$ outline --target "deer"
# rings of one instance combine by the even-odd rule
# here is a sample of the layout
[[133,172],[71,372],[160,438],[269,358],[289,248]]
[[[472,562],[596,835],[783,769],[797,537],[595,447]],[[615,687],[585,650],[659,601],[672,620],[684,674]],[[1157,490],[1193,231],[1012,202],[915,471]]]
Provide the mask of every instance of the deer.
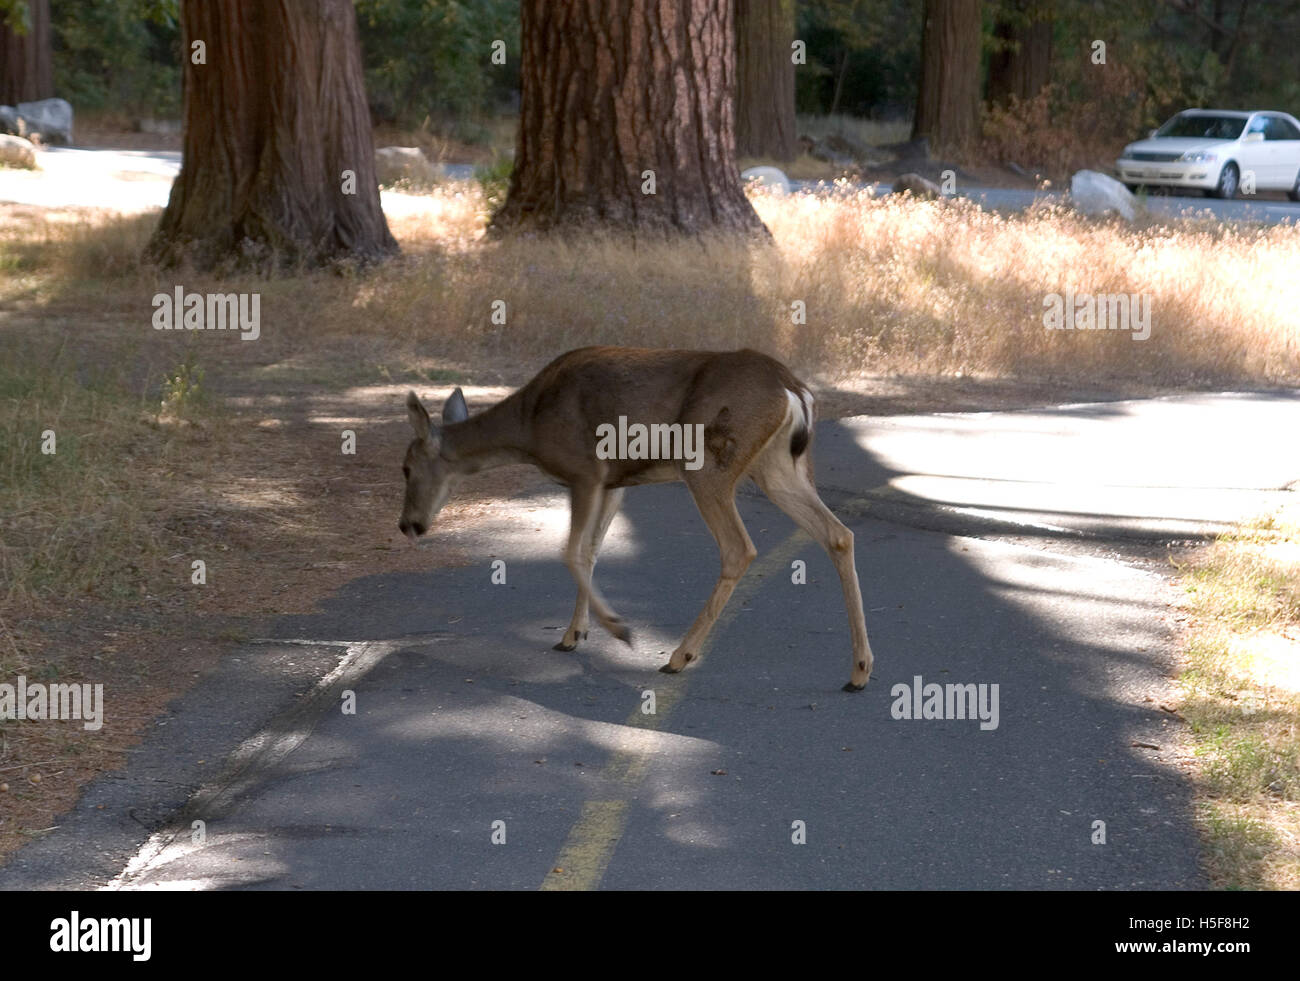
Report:
[[[512,462],[531,464],[569,489],[570,523],[564,561],[579,591],[570,624],[554,650],[573,651],[588,635],[590,611],[613,637],[631,646],[631,630],[592,583],[597,555],[627,487],[683,480],[717,544],[721,559],[721,572],[704,606],[661,671],[676,674],[696,659],[740,579],[758,554],[735,505],[737,486],[746,477],[828,553],[839,576],[851,631],[852,667],[843,691],[863,691],[873,666],[854,554],[854,535],[821,500],[815,485],[811,455],[815,415],[812,392],[779,360],[750,349],[725,352],[597,346],[572,350],[556,358],[513,394],[472,417],[459,386],[444,402],[438,425],[413,390],[405,402],[414,435],[404,457],[405,495],[398,529],[414,544],[426,532],[463,477]],[[609,452],[597,434],[625,421],[697,433],[703,448],[692,460],[672,456]]]

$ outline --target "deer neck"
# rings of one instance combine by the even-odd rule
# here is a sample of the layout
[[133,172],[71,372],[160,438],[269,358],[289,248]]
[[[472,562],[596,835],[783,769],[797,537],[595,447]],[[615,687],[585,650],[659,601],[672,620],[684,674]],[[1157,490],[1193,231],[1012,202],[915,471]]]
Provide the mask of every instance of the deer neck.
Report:
[[523,445],[525,434],[514,399],[508,399],[461,423],[444,426],[441,435],[441,457],[450,463],[458,473],[469,474],[513,463],[524,462],[529,459]]

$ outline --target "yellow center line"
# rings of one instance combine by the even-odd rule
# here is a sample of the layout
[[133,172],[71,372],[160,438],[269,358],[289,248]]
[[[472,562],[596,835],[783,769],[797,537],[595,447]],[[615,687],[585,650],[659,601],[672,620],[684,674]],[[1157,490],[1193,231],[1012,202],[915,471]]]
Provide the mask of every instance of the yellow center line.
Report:
[[[646,774],[650,757],[643,747],[616,751],[600,773],[603,780],[617,782],[622,793],[615,799],[587,801],[541,886],[541,891],[586,891],[598,888],[625,828],[629,811],[629,798]],[[737,586],[690,669],[698,670],[715,637],[734,619],[746,601],[759,591],[768,575],[788,567],[794,556],[812,542],[802,530],[797,530],[773,549],[756,559]],[[625,726],[655,730],[661,728],[684,695],[691,676],[690,670],[677,676],[673,684],[655,692],[655,715],[644,714],[639,705],[624,722]]]

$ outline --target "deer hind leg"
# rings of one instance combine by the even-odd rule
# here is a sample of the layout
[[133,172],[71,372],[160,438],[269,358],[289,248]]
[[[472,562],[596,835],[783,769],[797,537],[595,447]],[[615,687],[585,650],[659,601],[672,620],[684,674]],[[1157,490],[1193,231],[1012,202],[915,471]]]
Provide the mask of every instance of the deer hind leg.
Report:
[[587,637],[588,630],[589,606],[594,606],[601,622],[615,637],[630,644],[630,631],[619,616],[608,606],[592,582],[592,575],[598,551],[609,527],[621,504],[623,488],[607,489],[596,487],[573,488],[571,492],[571,526],[565,561],[578,586],[578,595],[571,623],[563,638],[553,649],[572,652],[580,640]]
[[722,472],[715,471],[700,477],[687,476],[687,484],[701,514],[717,541],[721,557],[721,573],[706,604],[669,660],[660,670],[667,673],[679,672],[698,655],[739,580],[757,553],[735,506],[735,479]]
[[839,576],[851,631],[853,656],[850,680],[844,687],[844,691],[859,691],[864,688],[872,670],[873,658],[868,639],[859,583],[855,565],[853,533],[837,519],[820,498],[813,482],[809,454],[793,459],[785,442],[775,440],[750,474],[762,491],[801,528],[824,548],[832,560]]

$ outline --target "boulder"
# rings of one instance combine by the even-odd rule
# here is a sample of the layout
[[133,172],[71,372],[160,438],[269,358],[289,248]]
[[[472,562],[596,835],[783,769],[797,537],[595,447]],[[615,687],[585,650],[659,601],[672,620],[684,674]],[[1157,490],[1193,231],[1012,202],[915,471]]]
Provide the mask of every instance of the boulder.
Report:
[[18,103],[15,108],[26,129],[26,134],[38,134],[44,142],[52,144],[66,144],[72,142],[73,120],[73,108],[65,99],[51,98],[32,102]]
[[910,193],[919,198],[930,200],[940,199],[944,196],[939,185],[916,173],[906,173],[899,176],[892,185],[892,192],[897,193]]
[[1134,221],[1136,199],[1120,181],[1099,172],[1088,170],[1082,170],[1072,175],[1070,197],[1075,208],[1085,215],[1102,215],[1115,212],[1128,221]]
[[28,169],[37,169],[34,145],[29,141],[20,137],[6,134],[0,134],[0,165]]
[[743,183],[748,183],[753,181],[757,182],[765,188],[778,195],[787,195],[793,190],[788,178],[780,169],[768,166],[759,166],[747,169],[740,174]]
[[407,180],[419,184],[433,183],[440,178],[439,168],[427,159],[419,147],[401,147],[393,146],[380,148],[375,151],[376,174],[377,182],[381,185],[389,185],[401,180]]

